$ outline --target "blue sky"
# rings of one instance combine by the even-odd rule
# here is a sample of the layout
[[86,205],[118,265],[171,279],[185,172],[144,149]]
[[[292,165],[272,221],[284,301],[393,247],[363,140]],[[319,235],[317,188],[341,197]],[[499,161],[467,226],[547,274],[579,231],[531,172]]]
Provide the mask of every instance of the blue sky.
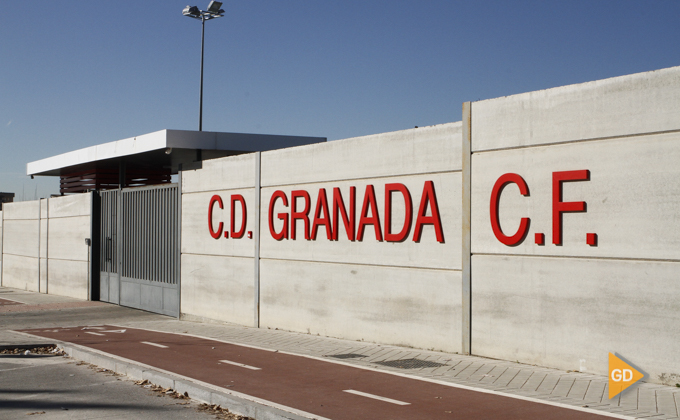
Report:
[[[223,2],[226,16],[206,23],[204,131],[218,131],[321,136],[333,140],[461,120],[461,103],[680,65],[680,0],[499,1],[243,0]],[[200,52],[200,23],[180,14],[188,0],[154,0],[95,2],[38,0],[11,4],[0,16],[0,191],[16,192],[18,201],[58,193],[58,178],[27,178],[25,163],[76,149],[164,129],[197,129]],[[193,4],[205,9],[209,0]]]

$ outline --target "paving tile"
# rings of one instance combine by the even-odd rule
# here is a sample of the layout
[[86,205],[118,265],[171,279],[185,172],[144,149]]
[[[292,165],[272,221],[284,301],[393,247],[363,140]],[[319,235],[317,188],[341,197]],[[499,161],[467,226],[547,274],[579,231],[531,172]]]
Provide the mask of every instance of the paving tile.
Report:
[[636,412],[638,410],[629,408],[618,406],[620,407],[602,408],[601,409],[601,410],[613,413],[623,414],[632,413]]
[[483,385],[490,384],[496,381],[507,369],[507,368],[495,366],[494,365],[493,369],[483,376],[479,381],[480,385]]
[[533,372],[528,369],[521,369],[515,377],[508,383],[507,388],[518,389],[522,388],[529,378],[532,376]]
[[365,355],[365,353],[371,349],[373,347],[369,346],[358,346],[354,348],[353,348],[351,352],[351,353]]
[[658,413],[657,409],[656,394],[656,390],[650,387],[640,387],[638,390],[638,409],[644,411],[654,413]]
[[467,368],[471,363],[471,362],[462,361],[454,365],[443,374],[443,376],[449,377],[453,379],[461,379],[463,378],[458,378],[458,374]]
[[574,382],[567,396],[571,398],[582,400],[585,398],[585,395],[590,385],[591,380],[584,380],[578,379],[574,381]]
[[456,363],[447,362],[450,363],[440,367],[439,367],[433,370],[430,374],[437,375],[445,375],[450,371],[460,364],[460,362],[454,362]]
[[[308,342],[304,343],[304,347],[315,348],[317,348],[324,345],[323,341],[322,341],[317,338],[313,338],[308,340],[306,341]],[[346,346],[349,347],[353,347],[351,346]]]
[[456,377],[462,372],[466,370],[467,368],[473,364],[473,362],[471,361],[461,361],[452,366],[452,367],[448,372],[449,375]]
[[590,380],[588,388],[584,396],[584,400],[601,402],[604,396],[604,391],[607,383],[600,380]]
[[296,346],[299,340],[295,337],[281,337],[276,341],[276,345],[281,347]]
[[361,354],[367,356],[367,359],[371,359],[370,358],[385,352],[389,350],[388,349],[381,347],[376,347],[378,346],[370,348],[365,352]]
[[636,418],[649,418],[654,419],[656,415],[657,416],[661,416],[660,414],[653,412],[646,411],[642,410],[631,410],[631,415],[635,417]]
[[679,415],[673,393],[670,392],[656,391],[657,403],[657,411],[664,414],[677,416]]
[[508,368],[500,375],[496,381],[494,381],[494,385],[501,387],[506,387],[517,375],[521,370],[517,368]]
[[628,408],[629,409],[638,409],[638,402],[639,398],[638,394],[640,389],[635,388],[633,389],[629,389],[620,394],[619,406]]
[[643,414],[639,412],[638,411],[635,415],[636,418],[641,419],[647,419],[652,420],[663,419],[667,417],[666,415],[657,413],[653,413]]
[[388,353],[384,354],[380,357],[378,361],[388,361],[399,360],[409,358],[406,356],[410,353],[399,349],[391,349]]
[[542,383],[547,376],[547,374],[543,372],[532,372],[532,374],[523,385],[521,389],[526,390],[534,391],[535,392]]
[[475,373],[468,378],[468,380],[475,382],[479,382],[480,381],[488,375],[490,375],[490,372],[496,367],[490,364],[485,364],[479,368]]
[[468,364],[468,365],[461,369],[457,369],[456,378],[462,379],[466,379],[472,376],[473,375],[485,365],[473,362]]
[[390,356],[399,352],[398,350],[386,348],[379,352],[377,352],[368,357],[369,362],[377,362],[384,361],[390,359]]
[[537,391],[549,393],[553,394],[552,393],[555,387],[558,383],[560,379],[560,376],[555,374],[550,374],[546,376],[541,384],[537,389]]
[[[446,362],[441,358],[433,358],[423,357],[422,353],[411,351],[406,351],[397,359],[414,359],[423,360],[427,361],[446,365]],[[442,366],[437,367],[425,367],[421,369],[424,372],[430,372]]]

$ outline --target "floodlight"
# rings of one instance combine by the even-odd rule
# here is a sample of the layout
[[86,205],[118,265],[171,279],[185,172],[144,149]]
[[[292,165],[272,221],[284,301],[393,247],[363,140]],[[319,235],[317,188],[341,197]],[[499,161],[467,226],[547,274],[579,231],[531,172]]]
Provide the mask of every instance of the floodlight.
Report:
[[212,0],[209,5],[208,8],[208,12],[215,13],[222,13],[225,11],[221,10],[222,2]]
[[201,13],[197,6],[188,6],[188,5],[184,8],[183,13],[183,15],[193,17],[200,17]]

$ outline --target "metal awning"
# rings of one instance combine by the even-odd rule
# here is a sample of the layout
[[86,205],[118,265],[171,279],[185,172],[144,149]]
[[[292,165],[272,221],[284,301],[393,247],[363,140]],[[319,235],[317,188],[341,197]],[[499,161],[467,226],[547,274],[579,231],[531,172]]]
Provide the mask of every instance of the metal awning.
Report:
[[173,130],[162,130],[156,132],[76,150],[36,161],[27,164],[27,176],[61,176],[61,194],[65,193],[114,188],[121,186],[149,185],[170,182],[170,175],[178,173],[181,164],[182,168],[195,167],[203,160],[258,151],[271,150],[316,143],[325,142],[327,138],[196,131]]

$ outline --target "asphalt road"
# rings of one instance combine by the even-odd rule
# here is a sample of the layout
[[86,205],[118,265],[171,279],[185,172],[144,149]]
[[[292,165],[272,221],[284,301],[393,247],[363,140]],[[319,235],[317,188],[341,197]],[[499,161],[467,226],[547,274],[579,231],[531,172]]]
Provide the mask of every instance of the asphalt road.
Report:
[[154,419],[214,419],[214,416],[198,411],[198,404],[187,399],[177,399],[138,385],[122,376],[61,356],[19,355],[0,355],[0,418],[8,420],[13,419]]

